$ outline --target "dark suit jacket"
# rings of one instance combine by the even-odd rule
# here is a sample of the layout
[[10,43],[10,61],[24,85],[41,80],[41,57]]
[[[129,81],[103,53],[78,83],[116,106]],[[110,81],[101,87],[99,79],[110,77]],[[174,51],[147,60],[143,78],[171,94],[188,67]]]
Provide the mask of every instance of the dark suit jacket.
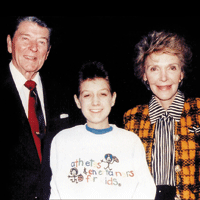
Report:
[[[49,164],[49,155],[50,143],[54,135],[64,128],[70,127],[69,118],[64,119],[60,119],[60,114],[65,113],[69,114],[68,105],[69,103],[65,97],[65,101],[61,101],[62,95],[52,80],[49,82],[45,82],[46,79],[40,74],[42,80],[44,96],[44,100],[47,123],[47,133],[44,140],[43,159],[42,164],[40,164],[30,127],[19,95],[9,69],[8,67],[1,71],[0,78],[0,89],[1,97],[0,95],[1,115],[1,143],[2,163],[3,167],[2,174],[2,183],[5,187],[4,192],[5,199],[29,200],[37,198],[42,200],[44,196],[48,196],[49,190],[50,173]],[[53,83],[53,87],[51,87],[51,83]]]

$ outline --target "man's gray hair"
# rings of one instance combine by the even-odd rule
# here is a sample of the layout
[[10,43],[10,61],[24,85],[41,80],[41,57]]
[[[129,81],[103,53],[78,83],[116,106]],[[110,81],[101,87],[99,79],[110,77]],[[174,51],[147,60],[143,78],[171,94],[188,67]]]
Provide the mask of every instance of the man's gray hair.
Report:
[[12,40],[14,36],[16,31],[18,30],[19,26],[21,23],[26,21],[35,23],[40,26],[43,27],[47,28],[49,32],[49,36],[48,43],[49,49],[51,45],[50,44],[50,39],[52,31],[52,28],[48,27],[49,26],[45,23],[47,22],[42,21],[42,20],[35,16],[21,16],[17,18],[15,25],[13,28],[13,32],[12,30],[10,35]]

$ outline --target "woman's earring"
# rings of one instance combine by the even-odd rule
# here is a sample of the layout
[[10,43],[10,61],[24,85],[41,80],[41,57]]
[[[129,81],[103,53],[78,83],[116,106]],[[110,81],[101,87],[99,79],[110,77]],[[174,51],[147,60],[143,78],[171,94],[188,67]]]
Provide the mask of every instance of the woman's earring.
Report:
[[149,91],[150,89],[150,88],[148,80],[147,79],[143,81],[144,83],[144,84]]
[[179,80],[179,88],[182,87],[183,83],[183,79]]

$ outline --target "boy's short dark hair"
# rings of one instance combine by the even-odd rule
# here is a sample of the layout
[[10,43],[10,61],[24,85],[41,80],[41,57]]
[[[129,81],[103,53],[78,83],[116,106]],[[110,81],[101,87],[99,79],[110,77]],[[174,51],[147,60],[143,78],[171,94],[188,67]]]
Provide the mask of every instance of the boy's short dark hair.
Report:
[[108,73],[104,67],[104,65],[100,62],[94,61],[92,62],[88,62],[82,65],[81,69],[80,70],[78,76],[79,74],[78,81],[78,91],[77,95],[79,98],[80,92],[80,87],[81,83],[87,80],[94,80],[96,78],[102,78],[106,80],[109,83],[110,89],[111,94],[113,94],[113,91],[111,85],[110,79]]

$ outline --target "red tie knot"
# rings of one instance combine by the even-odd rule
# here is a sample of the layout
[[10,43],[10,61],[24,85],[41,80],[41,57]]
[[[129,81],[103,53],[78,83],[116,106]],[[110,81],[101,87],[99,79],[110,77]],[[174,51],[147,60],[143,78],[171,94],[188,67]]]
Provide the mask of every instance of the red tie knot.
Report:
[[36,86],[36,83],[34,81],[30,80],[28,80],[28,82],[27,80],[25,84],[24,84],[29,90],[33,90]]

